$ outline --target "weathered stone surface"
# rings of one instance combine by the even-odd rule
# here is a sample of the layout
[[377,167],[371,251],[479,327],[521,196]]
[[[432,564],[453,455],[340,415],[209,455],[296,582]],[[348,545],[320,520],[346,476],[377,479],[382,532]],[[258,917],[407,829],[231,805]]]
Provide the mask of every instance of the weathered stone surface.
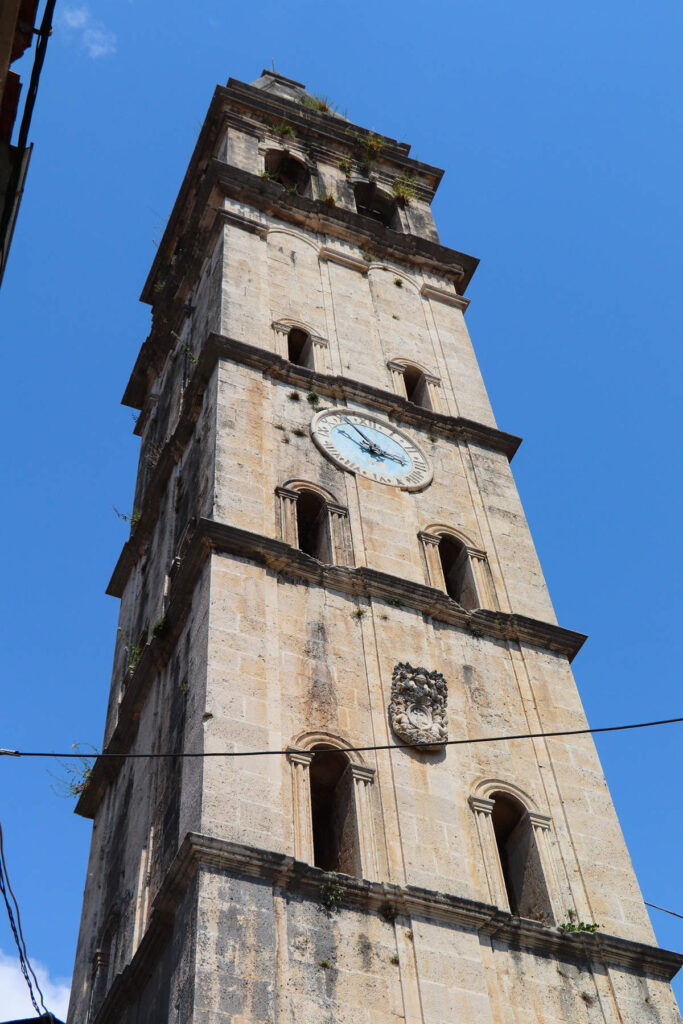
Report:
[[[396,748],[389,713],[396,663],[428,666],[448,680],[447,735],[454,741],[586,727],[586,721],[569,663],[570,641],[560,634],[508,461],[517,441],[497,431],[465,323],[463,290],[477,262],[440,246],[428,207],[441,172],[409,159],[406,147],[385,139],[370,172],[382,192],[404,171],[416,175],[416,201],[396,209],[391,227],[355,212],[354,182],[339,161],[357,162],[364,131],[295,102],[298,86],[265,72],[257,89],[232,82],[217,94],[144,294],[153,305],[153,330],[142,348],[126,396],[141,405],[135,529],[114,574],[121,607],[105,733],[105,752],[211,754],[100,762],[78,808],[95,819],[69,1021],[198,1024],[398,1024],[611,1022],[673,1024],[680,1019],[667,983],[677,959],[657,949],[592,739],[586,735],[445,746],[432,751]],[[340,469],[313,445],[309,428],[316,410],[340,404],[395,420],[429,454],[434,481],[421,492],[402,491]],[[349,764],[339,785],[352,807],[363,881],[317,871],[310,767],[321,745],[342,752]],[[343,520],[343,559],[331,572],[296,549],[297,502],[306,484],[325,497],[326,514]],[[492,590],[485,611],[470,613],[446,595],[431,562],[442,529],[463,540],[476,585]],[[515,825],[517,859],[546,892],[544,922],[511,916],[500,836]],[[259,176],[273,147],[301,158],[338,205],[290,194]],[[402,359],[437,381],[441,414],[410,406],[396,384]],[[313,370],[287,364],[286,324],[296,324],[318,339]],[[600,932],[564,937],[558,929],[569,910]]]

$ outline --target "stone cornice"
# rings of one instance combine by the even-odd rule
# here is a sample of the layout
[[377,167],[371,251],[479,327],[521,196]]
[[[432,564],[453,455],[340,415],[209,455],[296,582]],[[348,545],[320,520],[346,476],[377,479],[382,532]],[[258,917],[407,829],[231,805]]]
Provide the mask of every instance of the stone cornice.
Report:
[[415,405],[397,394],[341,376],[320,374],[305,367],[297,366],[272,352],[216,334],[210,334],[202,346],[192,378],[183,398],[183,404],[176,428],[164,446],[144,495],[140,519],[133,534],[124,546],[107,591],[115,596],[120,596],[129,573],[145,549],[153,532],[164,491],[172,471],[190,438],[201,407],[203,393],[218,361],[224,359],[258,369],[266,376],[309,391],[313,390],[336,404],[351,401],[361,403],[378,411],[399,423],[415,427],[453,442],[469,443],[500,452],[511,461],[521,442],[520,438],[474,421],[438,414]]
[[[321,201],[291,194],[277,183],[211,157],[207,162],[193,205],[198,223],[203,220],[205,228],[208,224],[207,211],[221,209],[221,197],[225,196],[247,204],[281,220],[297,224],[306,230],[333,237],[340,237],[366,251],[375,252],[381,258],[421,265],[454,278],[458,283],[463,294],[479,262],[476,258],[416,235],[395,231],[376,220],[340,206],[329,206]],[[157,273],[168,258],[168,247],[162,240],[141,296],[142,301],[155,305],[164,297],[166,275],[162,275],[164,283],[160,285]],[[173,276],[173,286],[177,289],[183,269],[179,262],[180,274],[177,269]]]
[[327,565],[284,542],[209,519],[199,519],[188,538],[171,583],[170,599],[166,614],[167,632],[163,638],[152,637],[143,649],[139,662],[129,680],[119,708],[118,722],[108,744],[94,764],[89,784],[78,801],[76,812],[86,817],[94,817],[109,780],[121,769],[124,760],[105,755],[120,755],[129,751],[137,732],[139,717],[149,689],[157,675],[169,661],[191,605],[194,589],[211,552],[234,555],[283,574],[288,579],[316,585],[357,598],[396,602],[476,636],[553,651],[572,659],[586,640],[585,635],[520,615],[482,609],[469,613],[447,595],[437,589],[364,567]]
[[451,894],[414,886],[369,881],[345,875],[331,874],[296,860],[290,856],[196,833],[188,833],[170,867],[154,901],[146,933],[130,963],[115,979],[95,1019],[94,1024],[116,1024],[140,994],[171,935],[178,906],[202,871],[220,872],[231,877],[256,879],[319,904],[322,885],[333,883],[340,893],[336,913],[342,914],[347,906],[366,913],[385,914],[388,904],[398,915],[442,922],[453,927],[495,936],[498,943],[581,966],[611,967],[670,982],[683,963],[682,954],[600,932],[566,934],[531,920],[518,918],[489,904]]
[[[272,117],[275,121],[286,120],[294,126],[298,126],[303,134],[313,131],[316,136],[347,146],[357,136],[365,137],[373,133],[349,122],[322,114],[282,97],[271,94],[231,78],[225,87],[216,87],[201,131],[187,169],[143,292],[143,297],[151,291],[160,256],[179,235],[181,222],[185,219],[186,206],[193,190],[202,178],[215,149],[225,116],[232,105],[253,110],[266,117]],[[434,192],[444,172],[440,169],[408,157],[409,146],[381,135],[383,144],[382,159],[394,162],[399,170],[410,170],[421,175],[434,178]]]
[[317,111],[296,102],[231,78],[225,87],[218,87],[215,95],[221,97],[224,103],[233,100],[240,106],[279,120],[285,120],[304,135],[309,132],[314,135],[347,146],[356,142],[358,138],[378,137],[382,144],[381,159],[394,163],[402,170],[409,170],[419,175],[433,178],[437,186],[444,174],[444,170],[409,157],[410,145],[369,130],[343,118]]
[[[164,274],[155,282],[154,277],[161,268],[158,252],[142,298],[154,305],[152,330],[141,346],[122,400],[124,404],[141,409],[153,380],[161,369],[172,343],[171,327],[178,325],[184,317],[184,305],[206,255],[211,249],[223,224],[231,224],[247,232],[265,236],[273,225],[221,208],[221,195],[258,207],[261,212],[309,232],[355,245],[380,264],[388,261],[452,280],[459,294],[428,285],[423,286],[421,294],[466,311],[470,301],[462,296],[478,263],[476,259],[417,236],[395,232],[372,219],[344,209],[287,193],[276,183],[223,164],[213,160],[207,168],[186,233],[193,238],[186,251],[166,262]],[[365,273],[372,269],[370,264],[323,244],[320,251],[320,259],[332,259]]]
[[479,260],[421,237],[391,230],[374,219],[340,207],[330,207],[321,201],[291,195],[275,182],[212,159],[206,162],[197,191],[187,198],[189,206],[182,233],[179,229],[172,242],[160,244],[141,298],[154,306],[153,330],[141,347],[124,398],[124,403],[140,407],[145,398],[150,381],[160,369],[170,341],[169,326],[179,329],[184,304],[222,223],[230,223],[246,231],[264,235],[270,226],[262,220],[256,220],[222,208],[225,197],[259,210],[262,214],[329,239],[338,239],[355,246],[379,261],[400,264],[453,280],[459,296],[437,288],[426,294],[465,309],[468,302],[462,298]]

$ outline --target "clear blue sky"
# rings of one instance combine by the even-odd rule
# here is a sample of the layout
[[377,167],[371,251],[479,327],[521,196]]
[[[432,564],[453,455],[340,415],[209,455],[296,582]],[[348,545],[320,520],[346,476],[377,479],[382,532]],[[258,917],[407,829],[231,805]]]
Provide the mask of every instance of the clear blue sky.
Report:
[[[3,700],[0,747],[63,749],[75,742],[101,743],[118,604],[103,591],[128,530],[111,509],[131,506],[138,444],[120,398],[150,317],[137,300],[216,83],[235,77],[250,82],[274,60],[276,69],[334,100],[355,122],[411,143],[414,156],[447,169],[434,208],[443,243],[482,258],[470,290],[468,321],[500,427],[526,438],[513,466],[560,623],[591,635],[573,668],[593,726],[681,715],[680,473],[682,214],[682,7],[676,2],[474,3],[265,3],[103,1],[91,7],[58,1],[55,32],[49,47],[31,134],[36,145],[0,302],[6,388],[3,401],[2,600]],[[28,947],[54,978],[71,974],[91,824],[72,815],[72,802],[54,795],[45,763],[5,760],[0,763],[0,808],[12,878],[22,906]],[[601,738],[599,750],[645,898],[682,912],[680,766],[683,726]],[[660,944],[683,949],[683,922],[651,912]],[[0,949],[12,953],[10,932],[0,918]]]

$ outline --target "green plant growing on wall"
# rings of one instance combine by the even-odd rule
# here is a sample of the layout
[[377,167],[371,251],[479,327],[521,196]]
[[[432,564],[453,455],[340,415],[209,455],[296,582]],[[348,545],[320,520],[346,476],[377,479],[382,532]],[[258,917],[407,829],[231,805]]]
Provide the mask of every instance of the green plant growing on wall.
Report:
[[328,192],[324,188],[317,186],[317,197],[319,201],[329,206],[336,206],[336,200],[333,194]]
[[324,883],[320,888],[320,901],[323,907],[331,912],[335,910],[342,900],[345,894],[345,889],[340,885],[333,883]]
[[319,404],[321,396],[314,390],[311,390],[307,395],[307,400],[311,406],[315,407]]
[[273,126],[273,130],[281,137],[294,137],[295,133],[293,127],[285,121],[281,121]]
[[185,343],[183,343],[183,348],[186,355],[190,364],[195,365],[197,364],[198,360],[191,348]]
[[399,957],[396,953],[391,956],[390,961],[393,965],[398,965],[399,963]]
[[355,133],[355,138],[358,145],[364,156],[374,163],[379,157],[383,149],[383,143],[381,138],[375,132],[370,132],[365,135]]
[[319,966],[324,969],[330,969],[332,966],[331,962],[327,959],[321,959],[323,960],[319,961]]
[[265,179],[271,181],[277,181],[276,176],[267,169],[265,169],[260,172],[260,176]]
[[329,99],[327,96],[322,96],[303,94],[301,101],[302,105],[318,112],[326,113],[331,112],[336,109],[335,105]]
[[51,787],[56,794],[67,798],[78,797],[87,790],[92,780],[93,764],[94,759],[98,756],[99,752],[96,748],[89,744],[84,745],[92,752],[87,754],[80,753],[84,744],[76,743],[71,746],[75,753],[75,760],[58,760],[64,774],[60,776],[49,773],[55,781],[56,785]]
[[143,645],[139,644],[134,644],[130,641],[122,628],[117,631],[120,632],[124,643],[124,652],[126,659],[126,674],[131,674],[135,671],[143,653]]
[[562,933],[567,934],[582,932],[587,933],[594,933],[600,928],[600,924],[591,924],[578,920],[576,912],[571,909],[567,909],[568,921],[559,925],[559,929]]
[[382,139],[372,131],[366,135],[355,134],[355,139],[360,151],[359,167],[367,177],[381,154],[383,147]]
[[131,532],[134,532],[141,518],[141,511],[135,507],[130,515],[122,512],[115,507],[117,506],[112,506],[115,513],[118,518],[130,524]]
[[340,160],[338,165],[340,170],[344,173],[345,178],[348,180],[351,178],[352,170],[352,166],[351,162],[348,158],[344,158]]
[[163,638],[169,632],[169,626],[166,615],[158,619],[154,624],[151,631],[154,638]]
[[398,912],[396,906],[390,902],[385,902],[380,906],[378,911],[379,915],[386,923],[393,924],[398,916]]
[[180,344],[184,351],[189,361],[193,365],[197,365],[198,360],[191,348],[187,344],[176,331],[171,329],[170,333]]
[[392,184],[392,192],[395,198],[407,206],[417,197],[417,180],[415,175],[411,175],[405,172],[396,178]]
[[163,451],[164,445],[160,442],[150,442],[145,453],[144,460],[150,469],[154,469],[156,466]]
[[400,277],[396,277],[395,279],[394,277],[394,285],[399,288],[403,288],[403,281]]
[[366,614],[366,610],[360,607],[356,607],[351,613],[351,617],[358,622],[362,621]]

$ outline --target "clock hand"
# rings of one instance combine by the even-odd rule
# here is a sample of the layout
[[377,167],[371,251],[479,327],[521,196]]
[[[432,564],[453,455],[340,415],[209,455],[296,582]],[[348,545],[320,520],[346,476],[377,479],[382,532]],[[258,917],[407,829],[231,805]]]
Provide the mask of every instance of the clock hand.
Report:
[[371,455],[396,462],[400,465],[406,465],[406,461],[403,457],[397,456],[387,452],[374,442],[368,438],[366,434],[357,426],[347,419],[343,420],[357,432],[362,439],[364,443],[360,444],[345,431],[340,432],[365,450]]
[[382,449],[374,442],[365,435],[363,431],[349,420],[345,418],[344,421],[358,433],[363,439],[366,445],[368,446],[371,453],[381,453]]
[[340,434],[347,438],[354,443],[358,445],[361,449],[366,450],[370,450],[370,445],[365,439],[359,442],[356,438],[353,438],[350,434],[341,429]]
[[399,456],[393,455],[380,449],[379,450],[383,458],[399,463],[401,465],[406,465],[406,459]]

